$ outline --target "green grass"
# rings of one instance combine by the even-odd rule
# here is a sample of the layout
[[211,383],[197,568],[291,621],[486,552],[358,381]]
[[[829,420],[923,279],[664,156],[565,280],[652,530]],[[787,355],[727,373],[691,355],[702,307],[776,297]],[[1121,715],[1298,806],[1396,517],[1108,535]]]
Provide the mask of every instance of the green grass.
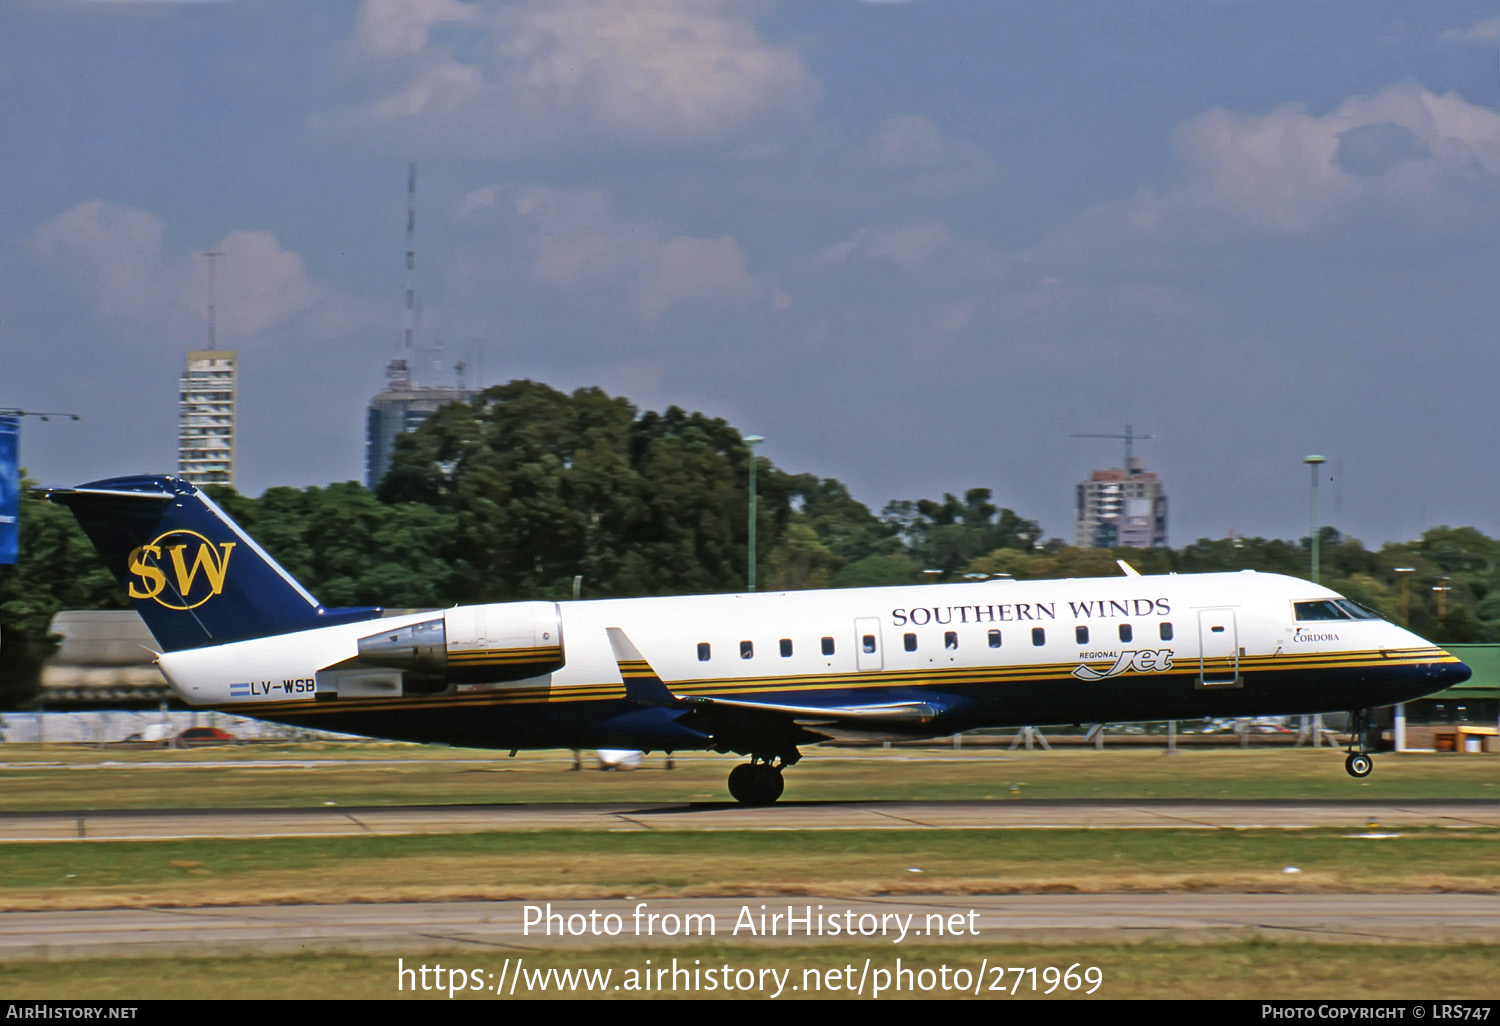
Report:
[[[661,755],[652,756],[634,773],[571,772],[568,752],[523,753],[513,760],[501,753],[406,745],[241,746],[180,752],[115,750],[64,746],[4,746],[0,753],[0,811],[154,808],[290,807],[523,802],[620,802],[728,800],[724,779],[738,758],[700,753],[679,753],[675,770],[667,772]],[[1341,753],[1328,749],[1189,749],[1167,758],[1160,750],[1016,752],[972,748],[957,752],[943,749],[813,749],[788,773],[784,801],[1028,799],[1483,799],[1500,800],[1500,760],[1491,755],[1413,754],[1378,756],[1376,773],[1362,781],[1344,774]]]
[[565,830],[439,835],[33,844],[6,846],[6,871],[0,878],[0,908],[105,907],[115,905],[505,898],[769,894],[1014,893],[1028,891],[1394,891],[1500,889],[1500,830],[1427,828],[1402,831],[1397,839],[1366,839],[1335,830],[1025,830],[995,831],[623,832]]
[[[948,945],[936,947],[877,945],[606,949],[584,952],[414,951],[400,956],[308,953],[277,957],[100,959],[0,963],[0,990],[10,1001],[55,998],[117,1000],[250,998],[450,1000],[447,989],[421,990],[420,967],[428,966],[427,983],[437,982],[435,967],[462,973],[466,985],[477,970],[481,981],[493,987],[508,959],[524,958],[527,970],[589,968],[612,972],[603,997],[759,998],[767,991],[627,989],[649,969],[692,968],[773,969],[798,990],[782,996],[849,998],[848,990],[807,992],[815,973],[822,981],[858,982],[869,959],[866,995],[881,969],[893,980],[898,958],[914,986],[939,980],[942,966],[980,976],[982,985],[1023,983],[1018,993],[982,991],[984,999],[1065,999],[1062,985],[1048,998],[1043,992],[1050,976],[1096,968],[1103,974],[1095,999],[1172,998],[1263,1000],[1320,999],[1493,999],[1499,947],[1478,944],[1352,946],[1250,941],[1224,944],[1050,945]],[[973,996],[934,989],[883,996],[921,998]],[[995,966],[1038,969],[1035,975],[995,974]],[[497,996],[464,989],[453,998],[495,1000]],[[418,969],[398,991],[398,957],[401,967]],[[589,994],[574,990],[549,995],[578,999]]]

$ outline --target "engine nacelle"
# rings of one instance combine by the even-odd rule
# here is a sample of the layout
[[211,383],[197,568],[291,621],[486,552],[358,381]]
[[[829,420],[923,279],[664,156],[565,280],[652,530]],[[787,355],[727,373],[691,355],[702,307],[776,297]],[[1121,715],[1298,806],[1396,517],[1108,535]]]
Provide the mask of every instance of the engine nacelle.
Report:
[[565,661],[560,610],[555,602],[516,602],[452,608],[431,619],[358,639],[358,661],[366,665],[394,669],[423,680],[453,683],[500,683],[540,676],[560,669]]

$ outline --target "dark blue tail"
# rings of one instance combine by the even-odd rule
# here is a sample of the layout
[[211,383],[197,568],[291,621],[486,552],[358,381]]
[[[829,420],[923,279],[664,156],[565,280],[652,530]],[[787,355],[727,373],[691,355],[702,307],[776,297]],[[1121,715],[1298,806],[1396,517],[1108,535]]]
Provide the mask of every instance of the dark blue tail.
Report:
[[69,507],[135,606],[158,643],[167,651],[215,645],[377,617],[379,608],[325,609],[199,489],[184,480],[170,477],[143,476],[101,480],[73,488],[48,490],[47,497]]

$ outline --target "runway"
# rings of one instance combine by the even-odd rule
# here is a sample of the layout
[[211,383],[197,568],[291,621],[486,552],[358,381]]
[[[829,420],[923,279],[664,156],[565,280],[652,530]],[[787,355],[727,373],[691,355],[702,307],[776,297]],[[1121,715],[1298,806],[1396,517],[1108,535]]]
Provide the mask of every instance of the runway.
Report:
[[[627,945],[642,949],[696,943],[740,944],[869,943],[901,955],[936,943],[1011,944],[1169,940],[1200,943],[1251,938],[1349,943],[1390,943],[1406,941],[1500,942],[1500,896],[1451,894],[1390,895],[1177,894],[972,896],[887,899],[749,898],[618,900],[311,905],[0,913],[0,960],[189,954],[274,953],[335,950],[414,955],[439,950],[485,951],[493,957],[552,949]],[[534,924],[547,922],[547,911],[557,916],[551,937],[538,924],[527,928],[527,904]],[[569,917],[583,936],[567,936]],[[773,924],[761,914],[784,917]]]
[[[800,831],[886,829],[1337,829],[1372,836],[1416,827],[1500,828],[1500,803],[1492,801],[1125,801],[1016,799],[988,801],[792,802],[754,809],[729,803],[553,803],[341,808],[0,813],[0,843],[91,842],[201,838],[232,839],[571,829],[606,831]],[[1359,943],[1438,940],[1500,943],[1500,896],[1466,894],[1178,894],[1051,894],[858,899],[741,897],[649,900],[648,913],[707,916],[717,943],[803,943],[851,938],[808,935],[806,929],[769,937],[734,932],[745,910],[849,916],[911,917],[920,926],[929,915],[961,919],[970,932],[944,939],[991,943],[1111,942],[1164,939],[1197,942],[1256,937]],[[580,936],[526,931],[526,907],[547,903],[508,901],[124,909],[0,913],[0,959],[341,950],[410,954],[449,949],[485,950],[500,955],[565,946],[678,944],[705,939],[627,928],[614,938],[592,929]],[[616,915],[633,924],[637,899],[553,901],[550,910],[563,918]],[[902,949],[941,941],[920,931],[901,939]],[[861,943],[896,944],[880,934],[852,938]]]
[[1427,826],[1500,828],[1500,801],[1231,801],[1019,800],[981,801],[786,802],[756,809],[731,803],[539,803],[345,808],[156,810],[0,813],[0,843],[419,834],[553,829],[632,831],[951,829],[1289,829],[1330,828],[1357,830]]

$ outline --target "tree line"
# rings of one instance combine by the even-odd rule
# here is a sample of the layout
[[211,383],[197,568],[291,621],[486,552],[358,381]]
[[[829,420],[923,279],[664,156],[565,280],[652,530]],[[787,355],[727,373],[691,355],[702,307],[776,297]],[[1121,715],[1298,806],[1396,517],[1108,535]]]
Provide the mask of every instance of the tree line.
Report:
[[[1309,540],[1204,539],[1179,549],[1081,549],[1043,538],[1041,526],[997,504],[987,487],[931,499],[892,501],[876,515],[834,478],[786,473],[755,452],[726,421],[680,410],[640,411],[627,400],[590,387],[568,394],[532,381],[515,381],[439,410],[414,432],[398,438],[390,469],[375,493],[354,482],[307,488],[272,487],[256,499],[211,486],[213,498],[324,604],[422,608],[517,599],[570,598],[576,576],[586,598],[726,592],[744,589],[748,557],[749,460],[757,459],[757,578],[761,591],[889,585],[994,577],[1038,579],[1115,575],[1122,557],[1145,574],[1251,569],[1307,577]],[[1322,583],[1439,642],[1500,641],[1500,543],[1471,528],[1434,527],[1419,540],[1370,550],[1328,526],[1320,538]],[[126,608],[124,596],[66,509],[28,496],[22,503],[20,560],[0,570],[0,705],[12,707],[35,693],[41,663],[54,647],[46,626],[58,610]]]

